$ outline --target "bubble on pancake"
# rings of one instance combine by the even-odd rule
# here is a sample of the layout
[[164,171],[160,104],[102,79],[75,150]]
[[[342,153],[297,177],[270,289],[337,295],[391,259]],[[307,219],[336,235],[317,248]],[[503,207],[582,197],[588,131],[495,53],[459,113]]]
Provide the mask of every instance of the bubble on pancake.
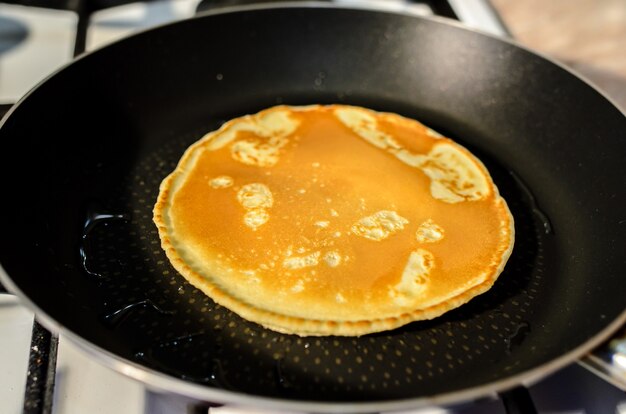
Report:
[[325,254],[323,260],[324,258],[325,263],[330,267],[336,267],[340,265],[342,260],[342,258],[340,254],[336,251],[330,251]]
[[415,154],[403,149],[394,153],[396,157],[408,165],[421,169],[431,180],[430,191],[433,198],[449,203],[456,203],[466,201],[476,201],[484,198],[490,194],[488,181],[478,165],[460,148],[446,142],[435,143],[428,154]]
[[346,107],[337,108],[334,112],[337,118],[344,124],[370,143],[382,149],[394,148],[399,149],[403,148],[390,135],[383,132],[378,129],[378,123],[376,118],[372,113],[354,108]]
[[382,210],[374,214],[363,218],[358,221],[351,228],[352,233],[366,238],[371,240],[378,241],[385,239],[394,233],[403,229],[408,220],[398,215],[395,211],[386,210]]
[[249,227],[255,230],[259,227],[264,224],[268,221],[270,217],[268,212],[264,209],[253,209],[248,211],[244,215],[244,224]]
[[270,217],[267,211],[273,204],[273,197],[271,192],[266,185],[259,183],[251,183],[241,187],[237,193],[237,199],[242,206],[247,210],[244,216],[244,224],[254,230],[267,222]]
[[260,280],[258,276],[257,275],[255,270],[243,270],[241,273],[245,276],[247,277],[248,282],[254,283],[256,284],[260,283]]
[[238,200],[244,208],[249,209],[268,208],[273,205],[273,197],[271,192],[266,185],[259,183],[251,183],[241,187],[237,194],[237,198]]
[[326,228],[329,226],[330,222],[326,220],[315,221],[314,225],[319,228]]
[[216,189],[225,188],[232,186],[234,181],[232,177],[224,175],[213,178],[209,182],[209,184],[212,188]]
[[424,249],[418,249],[410,253],[410,254],[401,276],[400,282],[390,289],[389,294],[397,303],[404,303],[409,299],[417,296],[424,291],[428,282],[428,276],[434,266],[434,257],[432,253]]
[[[220,149],[231,143],[231,154],[234,159],[244,164],[262,167],[274,166],[279,161],[280,150],[290,141],[286,138],[295,131],[299,124],[297,120],[291,117],[287,109],[278,110],[253,115],[249,115],[239,118],[237,122],[226,123],[219,131],[207,134],[204,138],[208,140],[207,149],[213,151]],[[251,132],[255,137],[249,137],[236,141],[240,132]]]
[[338,293],[335,295],[335,299],[337,303],[346,303],[347,301],[344,296],[340,293]]
[[231,154],[234,159],[244,164],[262,167],[270,167],[275,165],[279,159],[280,149],[288,143],[287,139],[280,137],[273,137],[264,142],[258,139],[244,139],[234,142],[231,147]]
[[416,238],[418,242],[423,243],[431,243],[436,242],[440,240],[444,237],[444,231],[441,227],[434,223],[433,219],[429,219],[420,224],[416,232]]
[[[433,198],[449,203],[456,203],[466,201],[474,201],[482,199],[489,194],[489,184],[483,172],[477,164],[469,155],[458,146],[445,142],[435,143],[428,154],[414,154],[407,150],[389,135],[379,129],[377,118],[373,112],[356,108],[340,108],[335,110],[334,114],[343,124],[351,129],[360,137],[379,148],[387,151],[408,165],[418,168],[424,172],[431,180],[430,192]],[[426,134],[433,137],[441,138],[441,135],[426,127]]]
[[394,154],[399,160],[412,167],[419,168],[428,160],[428,156],[423,154],[418,154],[412,153],[405,149],[394,152]]
[[428,159],[420,167],[431,179],[430,191],[434,198],[450,203],[455,203],[465,201],[474,201],[482,199],[489,194],[489,186],[486,177],[475,162],[459,148],[449,143],[440,143],[433,146],[428,155]]
[[299,269],[307,267],[313,267],[318,265],[321,252],[318,251],[302,256],[294,256],[288,257],[283,260],[283,267],[287,269]]
[[302,279],[300,279],[290,288],[291,292],[296,293],[302,292],[304,289],[304,283]]

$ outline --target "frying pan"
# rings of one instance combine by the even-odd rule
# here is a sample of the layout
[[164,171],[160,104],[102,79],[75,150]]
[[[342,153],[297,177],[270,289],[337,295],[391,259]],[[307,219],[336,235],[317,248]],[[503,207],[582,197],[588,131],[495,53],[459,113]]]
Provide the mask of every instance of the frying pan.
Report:
[[[98,361],[155,388],[208,401],[304,411],[374,412],[437,404],[460,403],[533,382],[570,363],[601,343],[626,320],[624,293],[625,244],[623,159],[626,147],[626,117],[600,93],[562,67],[512,43],[469,30],[441,19],[428,19],[410,15],[316,4],[254,7],[209,14],[142,32],[76,60],[37,86],[8,113],[0,129],[3,201],[0,205],[2,282],[28,305],[45,326],[77,344]],[[396,330],[357,337],[300,337],[275,333],[240,318],[211,301],[174,272],[161,249],[151,213],[160,181],[171,171],[187,146],[226,120],[280,103],[296,105],[315,103],[348,103],[410,116],[466,145],[485,162],[516,220],[516,245],[508,264],[493,288],[465,305],[431,321],[416,322]]]

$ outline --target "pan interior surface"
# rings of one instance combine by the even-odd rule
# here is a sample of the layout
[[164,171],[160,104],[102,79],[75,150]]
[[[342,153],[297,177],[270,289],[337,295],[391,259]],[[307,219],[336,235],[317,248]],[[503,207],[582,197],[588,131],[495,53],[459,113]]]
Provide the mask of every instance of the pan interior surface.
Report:
[[[298,401],[339,402],[373,402],[430,397],[491,383],[537,368],[582,346],[622,314],[624,228],[619,206],[625,205],[620,155],[624,153],[626,123],[623,115],[592,88],[554,64],[510,44],[437,21],[365,10],[285,8],[204,16],[137,35],[78,60],[42,84],[21,102],[0,128],[4,149],[0,166],[3,177],[14,177],[17,159],[26,154],[36,181],[6,180],[6,193],[19,202],[1,203],[2,229],[0,260],[15,287],[60,326],[115,355],[179,380],[245,394]],[[160,182],[171,171],[187,146],[225,121],[279,103],[294,105],[340,102],[396,113],[418,120],[467,147],[485,163],[516,221],[516,245],[505,269],[492,289],[465,305],[431,321],[413,323],[396,330],[354,338],[338,337],[302,338],[266,330],[215,304],[176,273],[160,248],[151,213]]]

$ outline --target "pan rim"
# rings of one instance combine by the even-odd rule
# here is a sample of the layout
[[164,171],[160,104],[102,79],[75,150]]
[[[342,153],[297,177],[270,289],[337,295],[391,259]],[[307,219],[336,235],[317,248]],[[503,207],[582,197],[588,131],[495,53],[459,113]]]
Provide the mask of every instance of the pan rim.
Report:
[[598,333],[576,348],[544,364],[504,379],[461,390],[448,392],[431,396],[372,402],[326,402],[283,399],[247,394],[195,384],[163,373],[133,362],[109,351],[83,338],[54,319],[33,302],[20,290],[0,263],[0,282],[6,287],[7,291],[17,296],[22,304],[34,312],[36,320],[48,330],[68,339],[84,353],[101,365],[135,380],[152,389],[199,400],[224,404],[232,404],[284,411],[295,410],[304,412],[339,413],[382,412],[440,406],[450,406],[463,404],[483,398],[494,397],[500,393],[521,385],[530,386],[587,354],[607,340],[626,323],[626,309],[608,325]]
[[[504,379],[465,389],[424,397],[372,402],[327,402],[281,399],[240,393],[196,384],[159,372],[116,355],[83,338],[61,324],[32,302],[18,287],[0,264],[0,282],[26,306],[34,312],[37,319],[43,326],[67,339],[102,365],[160,391],[182,395],[204,401],[212,401],[229,404],[250,405],[267,409],[354,413],[366,411],[390,411],[439,405],[453,405],[496,394],[522,384],[531,385],[581,357],[597,347],[626,323],[626,309],[603,329],[577,347],[544,364]],[[590,87],[623,115],[626,116],[625,109],[620,108],[606,93],[587,78],[561,63],[538,52],[519,44],[515,40],[499,37],[477,29],[467,27],[453,20],[437,16],[425,16],[408,11],[379,10],[372,5],[338,5],[312,1],[295,3],[287,2],[232,7],[202,13],[187,20],[201,19],[210,16],[258,10],[298,8],[304,9],[317,8],[371,11],[381,13],[399,15],[438,22],[504,42],[530,53],[566,71]],[[24,95],[8,112],[0,124],[0,129],[15,110],[41,85],[74,63],[126,39],[126,37],[95,50],[82,54],[61,67],[42,80]],[[176,21],[141,30],[130,36],[135,36],[167,26],[181,23]]]
[[271,2],[247,5],[223,7],[217,10],[205,11],[188,18],[160,24],[139,30],[125,37],[118,39],[89,51],[84,52],[62,65],[35,84],[13,104],[0,120],[0,131],[6,121],[19,106],[24,101],[44,84],[75,63],[87,58],[91,55],[110,48],[130,38],[188,21],[214,16],[260,10],[287,9],[329,9],[365,11],[403,16],[434,22],[479,35],[513,46],[552,64],[584,83],[609,103],[622,115],[626,118],[626,107],[622,108],[617,103],[606,91],[585,75],[546,54],[526,46],[512,38],[499,36],[477,28],[467,26],[456,20],[441,16],[426,16],[410,10],[381,10],[372,4],[338,4],[312,0],[299,2]]

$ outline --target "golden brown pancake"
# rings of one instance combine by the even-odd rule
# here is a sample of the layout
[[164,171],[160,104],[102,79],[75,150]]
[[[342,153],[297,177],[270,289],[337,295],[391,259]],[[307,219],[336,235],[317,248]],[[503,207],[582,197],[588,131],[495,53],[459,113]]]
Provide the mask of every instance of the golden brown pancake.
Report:
[[301,335],[335,335],[356,336],[395,328],[413,321],[431,319],[457,307],[489,289],[500,274],[512,250],[514,239],[513,218],[483,164],[462,146],[411,119],[352,106],[338,105],[299,107],[279,106],[229,121],[188,148],[174,172],[163,181],[153,215],[164,251],[180,274],[214,300],[244,318],[280,332]]

